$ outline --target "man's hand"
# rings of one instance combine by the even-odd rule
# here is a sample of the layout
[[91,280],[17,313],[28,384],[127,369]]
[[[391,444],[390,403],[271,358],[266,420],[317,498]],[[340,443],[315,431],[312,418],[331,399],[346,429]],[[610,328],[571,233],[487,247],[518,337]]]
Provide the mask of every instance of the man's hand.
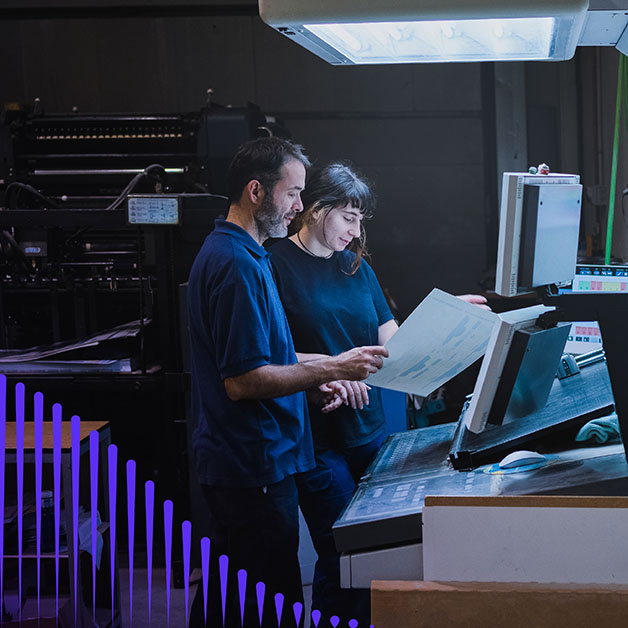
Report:
[[342,380],[358,381],[365,379],[371,374],[377,372],[383,365],[383,358],[389,355],[388,350],[382,346],[364,346],[352,349],[336,356],[332,358],[335,363],[334,374],[335,372],[335,379]]
[[477,306],[489,311],[492,311],[490,307],[487,304],[487,300],[484,296],[480,295],[470,294],[465,294],[463,295],[457,295],[457,297],[466,302]]
[[342,405],[348,405],[348,397],[346,388],[339,382],[333,381],[311,388],[306,391],[307,397],[310,402],[320,406],[323,413],[328,413],[336,409]]

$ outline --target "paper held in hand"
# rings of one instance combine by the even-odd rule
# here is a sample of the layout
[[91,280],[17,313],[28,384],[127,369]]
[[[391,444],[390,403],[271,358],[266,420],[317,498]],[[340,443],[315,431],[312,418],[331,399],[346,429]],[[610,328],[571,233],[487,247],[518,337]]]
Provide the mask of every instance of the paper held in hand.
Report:
[[492,331],[499,318],[497,314],[468,303],[439,289],[434,289],[417,307],[386,345],[390,356],[384,360],[384,366],[366,380],[367,384],[418,395],[427,396],[483,356],[486,351]]

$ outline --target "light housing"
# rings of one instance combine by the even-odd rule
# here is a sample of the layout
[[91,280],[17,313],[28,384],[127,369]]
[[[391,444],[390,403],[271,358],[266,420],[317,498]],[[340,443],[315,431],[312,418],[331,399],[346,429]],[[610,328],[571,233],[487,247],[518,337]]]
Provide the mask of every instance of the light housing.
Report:
[[485,61],[562,60],[572,58],[587,14],[588,0],[532,0],[525,2],[516,0],[388,0],[260,0],[260,14],[263,20],[277,31],[334,65],[406,63],[461,61]]

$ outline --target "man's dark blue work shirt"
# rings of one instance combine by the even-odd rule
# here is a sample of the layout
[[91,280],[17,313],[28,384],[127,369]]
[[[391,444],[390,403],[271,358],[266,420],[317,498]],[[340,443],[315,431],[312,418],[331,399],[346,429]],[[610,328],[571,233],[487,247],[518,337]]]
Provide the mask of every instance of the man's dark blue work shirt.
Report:
[[289,327],[277,290],[267,252],[245,230],[232,223],[217,219],[214,231],[207,237],[193,265],[189,279],[188,302],[192,367],[192,409],[196,421],[193,445],[201,483],[220,486],[249,487],[273,484],[292,474],[308,470],[314,466],[313,449],[305,393],[299,393],[271,399],[233,401],[228,398],[224,385],[224,379],[244,374],[263,365],[289,365],[297,362]]

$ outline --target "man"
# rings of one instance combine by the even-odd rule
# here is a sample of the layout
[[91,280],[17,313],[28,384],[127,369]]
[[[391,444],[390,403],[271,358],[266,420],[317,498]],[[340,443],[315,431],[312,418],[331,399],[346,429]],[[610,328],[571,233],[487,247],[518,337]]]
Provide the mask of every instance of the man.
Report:
[[[245,568],[248,580],[244,626],[260,626],[255,589],[257,582],[265,583],[264,626],[277,626],[275,594],[285,595],[282,626],[291,626],[292,604],[302,599],[298,551],[298,497],[293,475],[315,466],[304,391],[308,390],[329,412],[343,403],[340,386],[325,383],[334,380],[360,380],[379,369],[388,351],[383,347],[359,347],[340,355],[297,364],[289,328],[276,288],[268,254],[261,244],[269,237],[285,237],[291,220],[303,209],[300,196],[309,162],[299,146],[281,138],[264,138],[243,145],[233,159],[228,175],[230,206],[226,221],[219,220],[201,248],[190,274],[188,294],[192,366],[192,404],[195,417],[194,448],[199,477],[212,516],[210,533],[212,561],[207,626],[222,626],[222,607],[217,565],[219,553],[227,555],[230,561],[225,626],[241,626],[237,571]],[[203,594],[200,586],[192,611],[191,625],[203,625]]]

